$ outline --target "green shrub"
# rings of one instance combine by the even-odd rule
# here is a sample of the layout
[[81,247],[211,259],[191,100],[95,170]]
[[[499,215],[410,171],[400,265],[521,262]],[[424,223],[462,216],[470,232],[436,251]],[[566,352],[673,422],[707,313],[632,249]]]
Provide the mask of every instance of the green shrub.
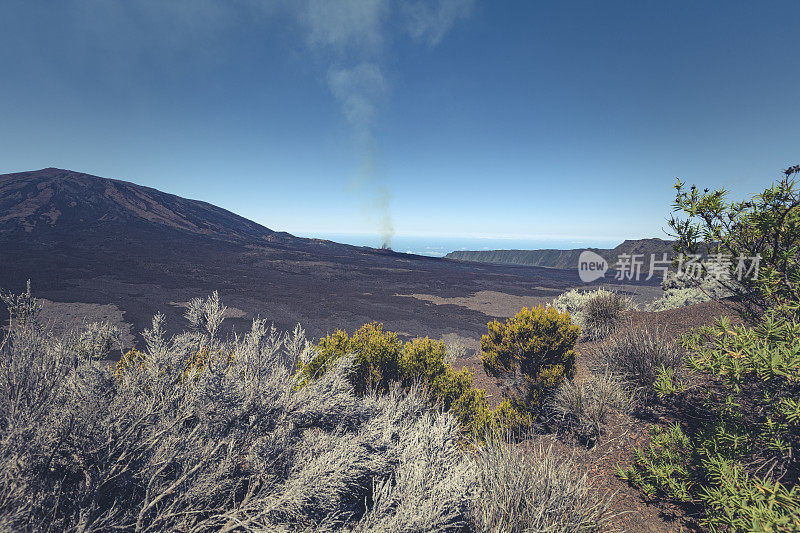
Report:
[[482,362],[487,374],[497,377],[511,377],[518,396],[534,411],[538,411],[547,393],[556,387],[565,379],[573,377],[575,366],[575,353],[573,349],[579,334],[579,328],[572,324],[568,313],[560,313],[554,308],[537,307],[529,309],[525,308],[503,324],[495,320],[488,324],[488,333],[481,338]]
[[800,531],[800,487],[794,485],[789,489],[781,483],[746,474],[738,463],[723,460],[715,456],[708,464],[708,475],[714,481],[713,485],[702,487],[700,495],[702,500],[708,507],[711,518],[706,522],[714,529],[726,529],[732,531]]
[[714,403],[720,419],[716,426],[727,431],[727,424],[746,434],[747,446],[742,446],[734,442],[732,436],[724,434],[719,438],[731,443],[737,453],[753,451],[772,463],[776,472],[783,473],[795,469],[800,443],[800,323],[781,307],[769,311],[756,327],[732,326],[728,319],[721,319],[715,325],[698,329],[683,339],[689,354],[687,361],[690,367],[716,379],[724,387]]
[[673,423],[665,430],[657,426],[651,430],[651,440],[648,450],[638,449],[634,451],[635,460],[632,466],[618,471],[618,475],[640,489],[650,497],[665,496],[680,502],[694,502],[702,504],[706,510],[704,525],[713,531],[800,531],[800,487],[795,483],[789,487],[777,481],[747,473],[740,462],[725,458],[719,453],[709,453],[708,447],[697,447],[697,443],[684,433],[678,423]]
[[340,330],[320,340],[316,350],[307,361],[298,363],[298,372],[302,384],[321,376],[333,366],[337,360],[347,355],[353,355],[355,368],[348,378],[358,395],[363,395],[372,390],[385,394],[390,391],[395,383],[407,389],[416,384],[425,389],[431,401],[446,410],[451,410],[461,424],[464,431],[474,436],[479,436],[488,429],[500,426],[514,430],[529,426],[526,415],[517,411],[512,405],[501,404],[496,412],[490,408],[484,391],[472,388],[472,372],[466,368],[456,371],[447,362],[447,351],[444,343],[427,338],[417,338],[405,343],[392,332],[384,331],[382,324],[367,323],[351,335]]
[[[700,503],[706,511],[705,522],[711,530],[752,531],[796,531],[800,526],[800,500],[798,490],[798,453],[800,449],[800,328],[794,311],[780,306],[768,311],[757,326],[732,326],[729,319],[721,319],[713,325],[697,329],[683,338],[689,366],[716,384],[705,400],[702,410],[708,417],[697,427],[671,426],[668,431],[654,430],[649,450],[636,450],[636,464],[620,473],[629,481],[651,496],[662,495],[679,500]],[[655,385],[664,393],[681,394],[681,387],[674,387],[668,371],[662,370]]]
[[[754,325],[732,326],[728,319],[719,320],[712,326],[697,329],[682,339],[688,365],[703,376],[707,393],[698,411],[706,416],[692,425],[673,424],[667,431],[654,428],[649,449],[636,451],[634,466],[619,471],[620,475],[652,496],[660,495],[701,505],[705,511],[704,525],[712,531],[800,531],[800,461],[800,260],[800,198],[790,177],[800,172],[800,165],[785,170],[785,178],[750,201],[727,203],[725,190],[699,193],[696,186],[687,191],[679,181],[674,209],[690,216],[687,220],[672,219],[670,223],[679,238],[678,251],[693,253],[703,246],[735,257],[761,255],[759,276],[743,277],[740,286],[730,286],[749,305]],[[668,368],[660,370],[655,385],[663,395],[682,395],[686,387],[676,386]],[[733,277],[737,263],[734,259],[729,274]]]
[[663,399],[674,394],[686,392],[687,388],[687,384],[676,375],[675,369],[663,366],[658,369],[658,373],[655,381],[653,384],[653,389],[656,395],[659,399]]
[[[688,217],[683,219],[672,216],[669,223],[677,240],[676,251],[691,254],[705,251],[728,255],[732,260],[727,271],[728,279],[737,279],[736,285],[722,281],[730,290],[740,295],[754,313],[777,304],[800,301],[800,192],[796,189],[794,176],[800,173],[800,164],[785,169],[781,178],[770,187],[751,199],[739,202],[727,202],[728,192],[723,188],[709,192],[708,188],[702,192],[694,185],[687,189],[679,179],[675,185],[676,193],[673,210]],[[739,276],[736,271],[739,256],[751,257],[760,256],[758,276]]]
[[689,471],[693,449],[690,440],[684,433],[679,424],[673,423],[665,430],[659,426],[654,426],[651,430],[649,447],[645,449],[634,449],[634,465],[618,471],[619,476],[638,487],[647,495],[652,498],[658,495],[663,495],[681,502],[687,502],[691,501],[690,485],[693,481]]

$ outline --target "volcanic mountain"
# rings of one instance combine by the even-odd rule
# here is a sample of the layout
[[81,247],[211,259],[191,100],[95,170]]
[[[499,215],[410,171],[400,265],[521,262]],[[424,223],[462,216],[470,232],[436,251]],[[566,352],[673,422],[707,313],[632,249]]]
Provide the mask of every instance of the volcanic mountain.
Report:
[[90,236],[97,240],[170,238],[209,238],[229,242],[287,242],[293,238],[288,234],[275,232],[247,219],[205,202],[187,199],[124,181],[110,179],[54,168],[48,168],[38,171],[9,174],[0,177],[0,242],[21,239],[31,239],[42,244],[53,244],[61,239],[77,235]]
[[[317,239],[305,239],[272,230],[206,202],[190,200],[136,184],[53,168],[37,171],[0,175],[0,290],[20,292],[30,278],[34,295],[45,300],[54,322],[62,322],[67,317],[111,320],[135,333],[148,326],[154,312],[164,312],[168,329],[173,332],[184,329],[184,305],[189,299],[217,290],[228,307],[227,333],[245,331],[254,316],[271,319],[279,329],[289,329],[300,322],[314,338],[340,328],[350,331],[373,319],[404,336],[448,337],[475,347],[489,320],[510,316],[522,307],[545,303],[569,287],[581,285],[575,270],[469,263],[345,245]],[[641,287],[619,287],[637,293]]]

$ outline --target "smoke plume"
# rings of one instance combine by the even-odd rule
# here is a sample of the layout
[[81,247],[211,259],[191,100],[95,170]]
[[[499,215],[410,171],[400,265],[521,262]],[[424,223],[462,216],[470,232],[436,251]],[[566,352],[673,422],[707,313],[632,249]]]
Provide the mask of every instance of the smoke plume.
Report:
[[359,172],[351,181],[351,188],[364,197],[376,220],[384,248],[389,248],[394,234],[394,226],[390,207],[392,195],[376,168],[377,142],[373,133],[380,106],[386,98],[388,87],[381,65],[387,43],[397,36],[388,35],[390,28],[403,28],[403,33],[416,42],[432,47],[436,46],[457,21],[468,16],[474,0],[444,0],[409,2],[401,5],[385,0],[308,0],[302,20],[308,29],[307,44],[331,62],[327,74],[328,85],[352,129],[357,149],[361,156]]
[[373,63],[362,63],[351,68],[335,68],[330,70],[328,77],[329,86],[334,96],[340,104],[344,115],[353,129],[356,144],[361,156],[361,162],[358,174],[351,182],[351,188],[368,199],[368,206],[377,220],[382,247],[389,249],[394,232],[394,227],[390,210],[391,194],[383,182],[376,166],[376,143],[372,130],[378,107],[386,92],[386,84],[379,66]]

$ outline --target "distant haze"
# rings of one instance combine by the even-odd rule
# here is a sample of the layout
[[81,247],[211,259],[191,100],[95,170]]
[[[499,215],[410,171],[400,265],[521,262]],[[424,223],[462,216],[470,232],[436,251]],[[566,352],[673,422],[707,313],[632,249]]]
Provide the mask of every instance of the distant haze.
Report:
[[[435,236],[395,235],[392,241],[392,249],[398,252],[409,253],[434,257],[442,257],[453,251],[468,250],[521,249],[523,250],[558,249],[568,250],[580,248],[612,248],[620,244],[620,240],[598,239],[568,239],[520,237],[469,237]],[[302,232],[295,235],[303,237],[315,237],[358,246],[380,247],[382,243],[380,236],[372,234],[342,234],[308,233]]]

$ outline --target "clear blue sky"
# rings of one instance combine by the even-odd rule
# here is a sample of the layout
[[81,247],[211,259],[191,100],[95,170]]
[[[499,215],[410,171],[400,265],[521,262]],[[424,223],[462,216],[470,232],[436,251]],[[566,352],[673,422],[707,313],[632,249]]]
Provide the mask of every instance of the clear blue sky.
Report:
[[763,189],[782,167],[800,161],[800,1],[491,1],[444,0],[431,2],[264,0],[3,0],[0,10],[0,174],[53,166],[131,181],[222,206],[274,229],[307,234],[395,232],[401,235],[494,236],[614,239],[662,236],[676,175],[705,186],[728,184],[738,196]]

